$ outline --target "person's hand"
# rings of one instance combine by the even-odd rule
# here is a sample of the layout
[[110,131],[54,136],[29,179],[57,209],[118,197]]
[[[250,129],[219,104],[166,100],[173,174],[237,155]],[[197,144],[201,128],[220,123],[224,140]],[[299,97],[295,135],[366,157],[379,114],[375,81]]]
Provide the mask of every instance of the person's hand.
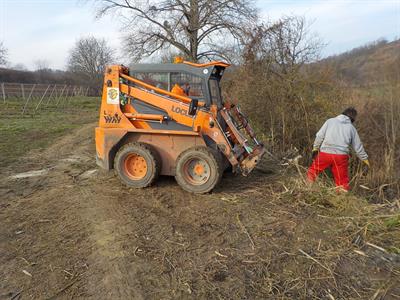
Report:
[[368,159],[361,161],[369,168],[370,168],[370,164]]
[[312,153],[312,159],[313,159],[318,155],[319,151],[319,149],[317,148],[313,148]]
[[361,161],[363,162],[363,164],[362,171],[363,175],[367,175],[369,171],[370,167],[370,164],[367,158],[366,160]]

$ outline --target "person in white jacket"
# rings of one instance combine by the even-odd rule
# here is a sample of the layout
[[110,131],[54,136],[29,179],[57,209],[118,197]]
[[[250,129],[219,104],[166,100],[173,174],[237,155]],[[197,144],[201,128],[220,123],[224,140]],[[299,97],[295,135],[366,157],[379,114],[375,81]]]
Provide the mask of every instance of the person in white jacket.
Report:
[[312,182],[316,180],[317,176],[327,168],[331,168],[334,178],[336,186],[343,188],[345,190],[349,190],[349,178],[348,171],[349,151],[350,145],[359,158],[369,167],[368,155],[365,151],[357,131],[353,124],[357,116],[356,108],[350,107],[343,111],[343,113],[334,118],[328,119],[317,133],[313,147],[313,162],[308,170],[307,175],[308,179]]

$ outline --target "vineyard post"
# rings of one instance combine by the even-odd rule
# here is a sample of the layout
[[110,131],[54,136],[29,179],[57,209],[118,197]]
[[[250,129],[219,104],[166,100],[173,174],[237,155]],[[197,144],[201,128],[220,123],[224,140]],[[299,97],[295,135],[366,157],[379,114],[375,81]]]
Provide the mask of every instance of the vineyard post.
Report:
[[34,90],[36,86],[36,85],[35,83],[32,87],[30,92],[28,96],[27,103],[29,101],[32,96]]
[[50,94],[48,101],[47,100],[46,105],[47,107],[55,90],[57,85],[55,84]]
[[68,86],[66,91],[64,99],[61,103],[61,107],[64,108],[66,107],[68,100],[69,97],[72,97],[70,96],[71,92],[71,88],[72,87]]
[[68,99],[67,98],[66,102],[67,100],[66,105],[69,105],[71,101],[71,100],[75,95],[76,97],[76,88],[74,85],[72,93]]
[[60,95],[58,95],[60,91],[59,90],[57,86],[58,85],[55,85],[54,96],[54,101],[53,102],[57,100],[59,96]]
[[35,113],[36,112],[42,102],[50,87],[50,84],[49,84],[46,89],[40,100],[35,109]]
[[[74,86],[72,86],[73,90],[72,88],[72,92],[69,93],[68,92],[64,101],[65,103],[64,102],[65,106],[63,107],[65,107],[70,103],[71,99],[75,96],[76,90],[75,91],[76,87]],[[71,89],[71,87],[69,87],[69,92]]]
[[20,84],[21,88],[21,94],[23,99],[25,100],[25,96],[24,85],[22,84]]
[[32,88],[30,93],[27,99],[26,100],[25,104],[22,111],[22,114],[24,114],[27,106],[30,100],[34,89],[36,85],[36,83]]
[[5,93],[4,83],[2,83],[1,85],[2,89],[3,101],[4,104],[6,102],[6,98]]
[[67,86],[68,85],[64,85],[64,86],[58,98],[58,100],[56,104],[57,107],[59,103],[61,98],[62,98],[62,97]]

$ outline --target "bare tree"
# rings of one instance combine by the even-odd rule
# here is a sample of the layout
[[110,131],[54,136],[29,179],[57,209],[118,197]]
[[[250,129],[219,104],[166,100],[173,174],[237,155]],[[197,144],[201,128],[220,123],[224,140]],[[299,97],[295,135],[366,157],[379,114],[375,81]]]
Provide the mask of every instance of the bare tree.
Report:
[[79,78],[82,83],[91,86],[93,89],[100,90],[104,70],[106,65],[112,63],[114,55],[114,50],[110,47],[109,47],[104,39],[97,39],[94,37],[87,37],[79,39],[71,50],[68,60],[68,71],[72,72]]
[[306,22],[305,17],[294,16],[282,17],[276,23],[268,25],[262,24],[246,32],[245,39],[244,59],[248,61],[255,60],[262,60],[267,61],[269,65],[279,72],[286,74],[292,71],[298,71],[304,64],[318,61],[320,52],[324,45],[320,38],[310,32],[310,24]]
[[101,4],[98,12],[99,17],[112,11],[119,11],[126,22],[129,33],[126,38],[126,48],[131,56],[136,60],[153,55],[155,53],[172,48],[181,53],[188,59],[195,62],[203,59],[220,58],[225,58],[224,47],[219,47],[224,43],[237,41],[241,36],[243,29],[256,22],[257,18],[257,11],[252,0],[150,0],[146,1],[132,0],[96,0]]
[[49,66],[49,61],[45,59],[39,59],[34,61],[35,69],[37,71],[44,71],[50,69]]
[[23,71],[28,71],[28,68],[22,63],[16,63],[18,64],[14,64],[11,68],[12,70]]
[[3,42],[0,42],[0,65],[5,65],[7,62],[6,58],[7,56],[7,49],[4,47]]
[[35,69],[35,74],[39,82],[46,82],[47,78],[51,76],[52,71],[49,67],[49,61],[45,59],[38,59],[34,61]]
[[[231,97],[240,99],[243,108],[252,118],[256,124],[256,128],[261,129],[263,133],[270,132],[273,140],[270,144],[274,147],[274,151],[285,151],[294,145],[298,150],[310,147],[313,133],[317,130],[316,125],[333,112],[343,99],[341,92],[336,86],[331,69],[322,67],[313,63],[318,59],[323,44],[320,39],[309,30],[308,24],[303,17],[291,16],[282,18],[276,22],[269,24],[259,24],[243,36],[243,65],[238,67],[232,75],[234,80],[226,83]],[[259,109],[264,106],[269,109]]]

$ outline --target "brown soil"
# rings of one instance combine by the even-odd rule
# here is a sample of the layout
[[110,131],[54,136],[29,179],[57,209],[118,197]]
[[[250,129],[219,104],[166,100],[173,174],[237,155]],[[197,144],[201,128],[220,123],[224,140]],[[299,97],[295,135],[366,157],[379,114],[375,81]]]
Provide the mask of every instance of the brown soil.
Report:
[[[320,216],[330,208],[312,206],[298,199],[300,195],[286,193],[280,173],[270,170],[257,170],[247,177],[227,175],[213,193],[204,195],[192,195],[180,189],[172,178],[162,178],[152,187],[141,190],[132,190],[123,186],[113,173],[97,170],[94,158],[93,123],[63,138],[44,151],[31,152],[17,164],[2,170],[0,189],[0,299],[65,299],[80,298],[105,299],[306,299],[400,299],[399,257],[370,247],[353,244],[360,228],[352,223],[338,225],[337,219]],[[11,179],[17,172],[48,169],[47,174],[19,179]]]

